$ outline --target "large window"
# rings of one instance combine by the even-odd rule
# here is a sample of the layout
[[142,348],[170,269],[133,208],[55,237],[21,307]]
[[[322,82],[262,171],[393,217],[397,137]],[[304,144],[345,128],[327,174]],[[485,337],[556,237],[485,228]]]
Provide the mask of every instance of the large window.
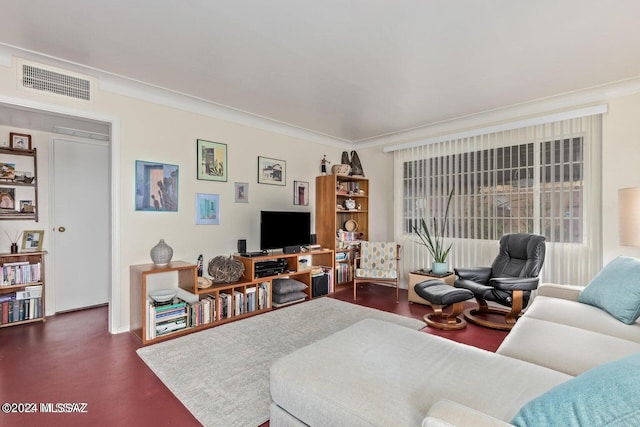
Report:
[[428,267],[432,260],[411,229],[412,225],[424,218],[429,224],[442,220],[449,191],[454,191],[446,237],[453,245],[448,261],[451,267],[488,266],[496,256],[500,237],[508,233],[525,232],[545,235],[547,244],[546,258],[543,268],[543,280],[571,284],[586,284],[601,268],[601,114],[595,114],[558,121],[449,139],[444,138],[394,150],[395,192],[402,197],[396,198],[394,238],[403,245],[402,268],[407,271]]
[[580,243],[582,239],[582,202],[583,137],[515,145],[409,161],[403,163],[403,228],[405,233],[411,233],[411,225],[426,217],[441,221],[442,209],[449,192],[453,188],[457,215],[450,222],[450,227],[446,232],[448,237],[459,238],[497,240],[504,234],[520,232],[538,233],[543,234],[551,241]]

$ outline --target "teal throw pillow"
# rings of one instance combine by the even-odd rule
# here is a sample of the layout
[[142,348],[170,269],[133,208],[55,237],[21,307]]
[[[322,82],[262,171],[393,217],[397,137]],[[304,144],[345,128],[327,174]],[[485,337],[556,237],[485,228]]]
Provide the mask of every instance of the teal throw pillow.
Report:
[[633,324],[640,316],[640,259],[629,257],[619,256],[606,265],[592,280],[579,296],[578,301],[587,304],[601,308],[625,324]]
[[640,353],[626,357],[594,368],[554,388],[524,405],[511,421],[517,427],[579,426],[640,426]]

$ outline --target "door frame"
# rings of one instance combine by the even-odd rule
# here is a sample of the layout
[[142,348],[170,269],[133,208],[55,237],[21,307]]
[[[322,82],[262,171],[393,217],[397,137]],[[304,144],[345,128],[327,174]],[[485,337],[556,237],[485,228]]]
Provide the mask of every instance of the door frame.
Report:
[[[50,113],[103,122],[111,126],[110,155],[110,193],[111,213],[110,218],[111,232],[110,281],[108,312],[108,329],[110,333],[119,333],[128,331],[128,324],[122,322],[121,284],[120,259],[120,211],[121,211],[119,194],[121,165],[120,160],[120,121],[118,117],[84,111],[57,105],[0,95],[0,103],[5,104],[10,107],[19,107],[40,111],[44,113]],[[49,291],[46,296],[48,301],[55,300]]]

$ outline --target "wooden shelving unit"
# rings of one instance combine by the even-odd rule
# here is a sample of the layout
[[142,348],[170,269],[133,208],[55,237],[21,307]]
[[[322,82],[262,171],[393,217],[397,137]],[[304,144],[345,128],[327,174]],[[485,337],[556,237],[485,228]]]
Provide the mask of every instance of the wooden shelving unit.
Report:
[[[307,293],[308,299],[312,299],[312,268],[300,268],[300,257],[311,256],[311,263],[315,266],[324,266],[333,269],[334,251],[329,248],[296,254],[275,254],[251,258],[239,256],[235,257],[245,265],[245,272],[241,279],[234,283],[214,284],[207,288],[198,288],[197,279],[197,266],[183,261],[174,261],[165,266],[158,266],[154,264],[130,265],[130,331],[146,345],[158,342],[172,338],[267,312],[272,309],[272,303],[271,292],[273,279],[281,277],[290,277],[308,285]],[[147,300],[149,293],[148,276],[165,273],[177,273],[178,279],[175,287],[186,291],[196,300],[201,300],[212,297],[218,301],[222,293],[231,294],[234,299],[241,294],[245,307],[249,298],[255,298],[254,303],[255,310],[238,314],[234,312],[227,318],[218,318],[208,323],[197,326],[192,326],[150,339],[148,334],[147,309]],[[255,277],[255,263],[281,258],[287,259],[287,271],[282,274],[264,277]],[[260,304],[259,286],[266,283],[266,298],[264,304]]]
[[[44,259],[46,251],[26,252],[14,254],[6,253],[0,254],[0,304],[0,328],[35,322],[42,322],[46,321],[45,300],[45,268]],[[18,293],[24,292],[27,288],[33,286],[40,287],[40,297],[20,298]],[[8,316],[8,310],[12,310],[12,316]],[[17,321],[14,315],[18,314]],[[13,306],[17,303],[17,309]]]
[[[326,175],[316,177],[316,227],[317,243],[324,247],[334,247],[337,256],[342,254],[346,259],[336,261],[337,270],[346,268],[352,277],[354,266],[359,252],[357,244],[351,244],[340,239],[339,231],[348,231],[355,223],[358,227],[352,232],[357,234],[356,240],[369,240],[369,183],[368,178],[338,175]],[[344,274],[334,274],[336,285],[351,283],[351,280],[344,280]],[[347,209],[346,203],[349,199],[354,201],[356,209]]]
[[[23,188],[32,188],[26,195],[14,196],[15,212],[7,212],[0,209],[0,220],[31,220],[38,221],[38,195],[37,156],[37,151],[35,148],[30,150],[5,147],[0,147],[0,163],[11,163],[16,160],[16,155],[19,158],[24,157],[31,158],[33,163],[26,167],[21,165],[15,167],[18,171],[33,172],[33,180],[29,183],[12,180],[0,179],[0,187],[10,187],[17,191]],[[21,199],[26,200],[33,200],[34,212],[21,212],[19,203]]]

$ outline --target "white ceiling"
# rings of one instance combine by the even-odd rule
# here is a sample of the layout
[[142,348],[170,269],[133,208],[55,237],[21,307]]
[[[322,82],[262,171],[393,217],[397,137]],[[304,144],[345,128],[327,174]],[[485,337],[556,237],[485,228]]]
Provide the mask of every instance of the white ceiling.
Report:
[[158,86],[345,141],[361,142],[457,118],[640,76],[640,1],[636,0],[273,0],[116,0],[102,1],[72,0],[2,0],[0,15],[0,43]]

